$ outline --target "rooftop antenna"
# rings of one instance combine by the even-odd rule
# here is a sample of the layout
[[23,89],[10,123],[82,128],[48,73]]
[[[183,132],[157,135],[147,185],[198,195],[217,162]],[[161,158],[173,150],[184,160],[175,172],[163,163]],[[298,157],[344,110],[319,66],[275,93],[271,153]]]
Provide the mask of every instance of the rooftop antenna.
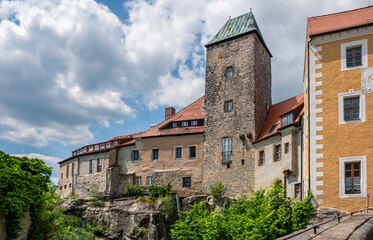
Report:
[[231,16],[229,16],[229,21],[231,18]]

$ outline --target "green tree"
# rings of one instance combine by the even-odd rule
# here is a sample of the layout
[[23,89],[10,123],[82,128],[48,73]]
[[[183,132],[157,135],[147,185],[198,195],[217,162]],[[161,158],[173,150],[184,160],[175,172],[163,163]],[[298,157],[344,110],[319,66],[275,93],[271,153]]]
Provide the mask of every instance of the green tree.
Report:
[[230,239],[275,239],[281,236],[288,234],[306,227],[315,210],[310,201],[312,195],[299,202],[294,203],[292,199],[286,197],[284,187],[280,179],[275,179],[272,183],[270,188],[266,189],[261,189],[254,192],[252,197],[243,196],[237,200],[235,204],[228,205],[220,211],[215,210],[209,211],[204,202],[194,205],[190,211],[182,213],[182,218],[173,225],[171,231],[171,235],[173,239],[200,239],[207,240]]
[[55,195],[55,188],[50,187],[50,183],[51,168],[47,167],[43,161],[35,158],[31,159],[24,157],[20,158],[20,157],[11,156],[0,151],[0,205],[4,210],[8,221],[7,232],[7,238],[12,239],[16,238],[21,230],[20,219],[24,217],[25,212],[30,211],[32,223],[30,239],[39,239],[43,233],[51,224],[45,224],[48,220],[49,217],[46,213],[51,204],[56,200]]

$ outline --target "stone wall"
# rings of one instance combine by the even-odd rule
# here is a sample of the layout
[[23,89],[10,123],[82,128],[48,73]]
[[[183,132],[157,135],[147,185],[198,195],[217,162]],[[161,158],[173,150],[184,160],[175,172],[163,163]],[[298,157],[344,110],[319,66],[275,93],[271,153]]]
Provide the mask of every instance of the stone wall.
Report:
[[[205,112],[205,133],[203,174],[203,190],[208,193],[209,185],[221,182],[228,187],[228,194],[232,196],[247,193],[254,188],[254,160],[255,150],[252,142],[259,132],[271,102],[271,90],[270,55],[263,46],[256,33],[252,33],[241,37],[207,47],[206,62]],[[223,144],[223,138],[231,138],[231,161],[222,163]],[[233,101],[233,110],[229,112],[224,112],[224,104],[228,99]],[[233,77],[227,79],[225,74],[227,67],[233,67]]]
[[[32,222],[31,219],[30,213],[28,212],[26,212],[24,213],[25,217],[20,220],[21,227],[22,229],[19,233],[19,237],[15,240],[27,240],[28,232]],[[5,213],[3,209],[1,207],[0,209],[0,240],[6,240],[7,233],[6,232],[7,225],[7,221]]]

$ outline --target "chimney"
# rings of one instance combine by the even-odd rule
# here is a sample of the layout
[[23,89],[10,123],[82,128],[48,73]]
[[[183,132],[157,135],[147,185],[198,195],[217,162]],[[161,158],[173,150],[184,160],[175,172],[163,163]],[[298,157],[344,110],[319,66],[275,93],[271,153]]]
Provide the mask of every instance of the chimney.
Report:
[[171,107],[169,107],[165,109],[165,119],[167,119],[174,115],[175,113],[175,108]]

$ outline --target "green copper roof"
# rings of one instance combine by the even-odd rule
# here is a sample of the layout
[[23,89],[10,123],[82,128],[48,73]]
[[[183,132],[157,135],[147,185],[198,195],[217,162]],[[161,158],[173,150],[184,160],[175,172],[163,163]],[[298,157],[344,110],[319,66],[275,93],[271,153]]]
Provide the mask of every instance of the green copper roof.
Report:
[[250,10],[250,12],[232,19],[229,19],[216,35],[214,37],[211,41],[206,44],[206,46],[208,46],[240,35],[254,31],[257,31],[261,38],[262,38],[263,43],[264,41],[253,14]]

